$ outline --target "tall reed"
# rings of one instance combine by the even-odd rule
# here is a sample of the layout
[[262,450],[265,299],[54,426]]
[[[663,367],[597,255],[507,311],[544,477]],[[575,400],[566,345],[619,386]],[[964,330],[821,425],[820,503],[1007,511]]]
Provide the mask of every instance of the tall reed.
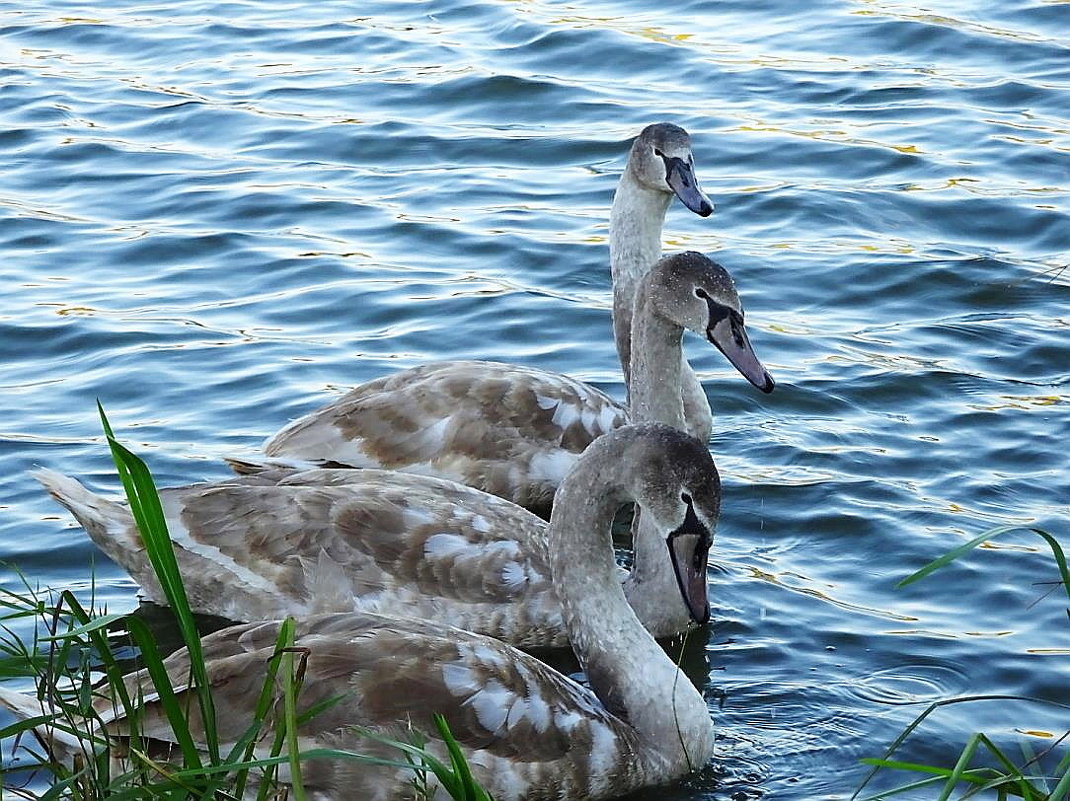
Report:
[[[190,674],[180,681],[186,696],[177,693],[153,634],[141,619],[84,606],[72,592],[40,592],[24,581],[25,592],[0,591],[0,678],[33,677],[36,687],[36,713],[0,730],[0,739],[16,738],[27,761],[0,769],[0,794],[29,798],[121,801],[147,798],[218,799],[247,797],[306,799],[302,764],[312,758],[351,759],[412,770],[416,790],[428,798],[434,791],[431,776],[457,801],[491,801],[489,796],[474,780],[459,746],[440,715],[434,719],[447,750],[449,765],[425,749],[425,741],[402,742],[362,730],[353,732],[398,749],[396,761],[335,749],[300,749],[298,727],[340,699],[331,699],[300,713],[297,706],[308,655],[295,641],[295,622],[289,618],[280,628],[273,659],[244,733],[225,749],[217,731],[216,713],[196,622],[188,602],[155,484],[145,462],[116,440],[103,408],[98,403],[103,429],[145,548],[190,656]],[[141,684],[122,680],[132,660],[151,678],[151,688],[169,726],[168,747],[145,735]],[[43,770],[51,777],[47,790],[37,791],[11,783],[16,771]],[[29,644],[12,633],[7,624],[33,617],[39,623]],[[109,721],[123,718],[123,737],[104,734]],[[261,741],[270,743],[266,753],[254,755]],[[286,764],[288,781],[279,780],[278,769]]]

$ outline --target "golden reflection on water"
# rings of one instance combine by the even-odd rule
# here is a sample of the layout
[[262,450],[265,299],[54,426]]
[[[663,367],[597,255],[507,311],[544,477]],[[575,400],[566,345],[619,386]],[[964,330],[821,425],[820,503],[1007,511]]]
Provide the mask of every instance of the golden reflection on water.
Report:
[[906,615],[875,607],[862,605],[840,600],[826,592],[815,587],[798,583],[791,583],[785,580],[794,578],[804,582],[812,582],[812,579],[793,571],[782,571],[778,573],[769,572],[748,564],[745,568],[752,578],[777,586],[792,592],[816,598],[837,607],[845,610],[902,622],[913,622],[920,619],[914,616]]
[[1054,733],[1046,731],[1015,728],[1016,732],[1023,735],[1047,739],[1051,739],[1056,736]]
[[1003,395],[1004,402],[1000,403],[980,404],[973,403],[967,404],[967,408],[984,412],[996,412],[1008,410],[1033,411],[1040,409],[1047,411],[1050,407],[1063,404],[1067,398],[1047,395],[1034,397],[1028,396],[1021,396]]
[[732,129],[728,129],[730,133],[765,133],[790,136],[838,144],[849,144],[861,146],[884,148],[908,155],[924,155],[925,151],[914,144],[897,144],[885,142],[869,138],[864,138],[853,135],[847,130],[839,130],[819,129],[807,130],[768,123],[757,124],[744,124]]
[[999,638],[1009,636],[1017,633],[1011,630],[988,632],[953,632],[919,628],[896,630],[892,629],[884,631],[885,635],[906,636],[916,638],[933,638],[953,640],[957,640],[967,637],[972,639],[981,638]]
[[887,5],[881,0],[854,0],[870,7],[849,12],[859,16],[882,16],[903,21],[946,27],[971,33],[1025,43],[1040,43],[1054,40],[1031,31],[996,26],[972,20],[968,20],[930,12],[921,8],[910,8],[901,4]]

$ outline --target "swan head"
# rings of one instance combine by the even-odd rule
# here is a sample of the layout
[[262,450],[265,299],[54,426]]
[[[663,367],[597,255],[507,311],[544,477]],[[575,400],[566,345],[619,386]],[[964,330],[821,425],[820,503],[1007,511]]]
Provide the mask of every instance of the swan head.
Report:
[[676,195],[687,208],[703,217],[709,216],[714,210],[713,204],[701,188],[696,177],[689,135],[684,129],[670,123],[655,123],[643,129],[633,143],[626,169],[639,184],[649,189]]
[[757,357],[749,340],[744,323],[744,312],[732,277],[724,267],[700,253],[689,251],[665,257],[658,261],[648,276],[650,294],[658,313],[675,323],[704,337],[722,352],[732,365],[753,385],[768,394],[775,388],[775,381]]
[[649,423],[634,426],[645,434],[633,447],[639,451],[627,453],[626,463],[633,466],[632,494],[645,524],[652,523],[664,537],[679,589],[692,619],[701,625],[709,621],[710,613],[707,591],[707,561],[720,508],[721,486],[718,472],[711,456],[703,443],[680,430],[663,424]]

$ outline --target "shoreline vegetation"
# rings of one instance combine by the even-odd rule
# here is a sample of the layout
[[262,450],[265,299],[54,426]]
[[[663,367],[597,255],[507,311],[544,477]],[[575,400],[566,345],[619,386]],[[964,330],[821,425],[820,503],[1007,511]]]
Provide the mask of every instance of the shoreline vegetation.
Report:
[[[329,699],[300,713],[297,705],[309,652],[294,643],[294,620],[289,619],[282,625],[259,698],[243,736],[225,749],[215,727],[216,715],[196,623],[185,593],[153,478],[142,460],[116,440],[103,409],[98,403],[102,424],[132,512],[190,657],[191,675],[186,679],[196,702],[183,702],[177,695],[152,631],[139,617],[86,607],[71,592],[38,591],[24,578],[25,592],[2,591],[0,598],[0,677],[33,677],[37,693],[25,696],[24,718],[0,730],[0,739],[15,738],[20,758],[0,771],[0,794],[20,798],[130,801],[147,797],[206,798],[306,799],[301,766],[312,758],[350,759],[411,770],[415,798],[430,799],[439,783],[455,801],[492,801],[475,780],[443,717],[435,715],[435,723],[448,755],[448,765],[425,748],[426,738],[415,729],[407,741],[389,739],[373,732],[355,729],[355,734],[397,750],[395,761],[337,749],[301,750],[297,733],[300,725],[342,698]],[[143,735],[139,712],[144,698],[131,694],[123,678],[134,667],[149,674],[174,740],[165,744]],[[36,617],[38,624],[32,641],[27,643],[12,634],[5,622]],[[51,775],[47,790],[34,789],[20,780],[43,770]],[[121,716],[127,732],[123,737],[103,735],[108,721]],[[92,702],[105,696],[114,699],[114,706],[104,709]]]
[[[900,733],[880,758],[866,758],[861,761],[872,767],[852,797],[852,801],[876,801],[925,790],[934,794],[925,796],[944,801],[951,798],[994,797],[999,799],[1020,798],[1026,801],[1063,801],[1070,798],[1070,749],[1066,749],[1053,768],[1044,769],[1058,757],[1058,749],[1070,742],[1070,729],[1054,739],[1049,747],[1037,753],[1024,738],[1021,742],[1022,759],[1017,761],[982,732],[976,732],[970,737],[953,765],[944,766],[913,763],[893,758],[897,751],[937,711],[959,704],[1014,701],[1045,705],[1066,710],[1070,720],[1070,704],[1012,694],[1000,695],[972,695],[933,702]],[[1060,584],[1070,600],[1070,571],[1064,551],[1053,535],[1041,529],[1018,526],[1005,526],[991,529],[929,563],[897,584],[897,590],[921,580],[988,541],[1012,531],[1029,531],[1044,540],[1052,552],[1060,577],[1049,592],[1055,592]],[[900,771],[920,777],[903,785],[862,797],[861,793],[880,771]],[[1065,611],[1070,622],[1070,606]]]

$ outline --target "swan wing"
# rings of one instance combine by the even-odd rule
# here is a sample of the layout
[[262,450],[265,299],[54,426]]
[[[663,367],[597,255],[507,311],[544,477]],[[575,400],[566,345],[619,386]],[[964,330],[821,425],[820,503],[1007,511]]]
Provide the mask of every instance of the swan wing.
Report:
[[191,601],[197,610],[240,620],[359,609],[435,619],[497,636],[527,646],[566,645],[567,641],[546,559],[546,522],[515,505],[494,496],[445,480],[390,471],[370,470],[319,470],[283,475],[273,484],[261,476],[165,491],[164,502]]
[[264,445],[268,456],[320,461],[354,467],[378,467],[436,475],[471,485],[528,506],[538,506],[542,495],[550,496],[577,456],[593,439],[627,422],[627,411],[601,391],[563,375],[540,370],[490,362],[469,361],[431,363],[361,385],[330,404],[290,424]]
[[[299,708],[305,709],[329,699],[340,699],[305,724],[300,733],[306,743],[376,754],[377,744],[357,733],[357,726],[392,738],[409,739],[418,731],[435,749],[440,748],[431,715],[441,712],[469,759],[477,779],[499,800],[522,797],[534,786],[546,797],[602,797],[624,792],[642,783],[642,764],[633,730],[603,709],[596,696],[535,659],[494,639],[428,622],[369,614],[352,613],[314,617],[299,623],[296,644],[308,658]],[[261,688],[278,632],[277,622],[232,627],[208,636],[203,644],[223,741],[233,741],[243,734]],[[409,777],[396,771],[348,761],[317,761],[305,778],[311,789],[341,798],[389,798],[383,790],[408,781]],[[168,742],[170,736],[164,715],[151,701],[141,730],[148,736]],[[168,673],[179,683],[188,675],[188,658],[184,650],[168,659]]]

